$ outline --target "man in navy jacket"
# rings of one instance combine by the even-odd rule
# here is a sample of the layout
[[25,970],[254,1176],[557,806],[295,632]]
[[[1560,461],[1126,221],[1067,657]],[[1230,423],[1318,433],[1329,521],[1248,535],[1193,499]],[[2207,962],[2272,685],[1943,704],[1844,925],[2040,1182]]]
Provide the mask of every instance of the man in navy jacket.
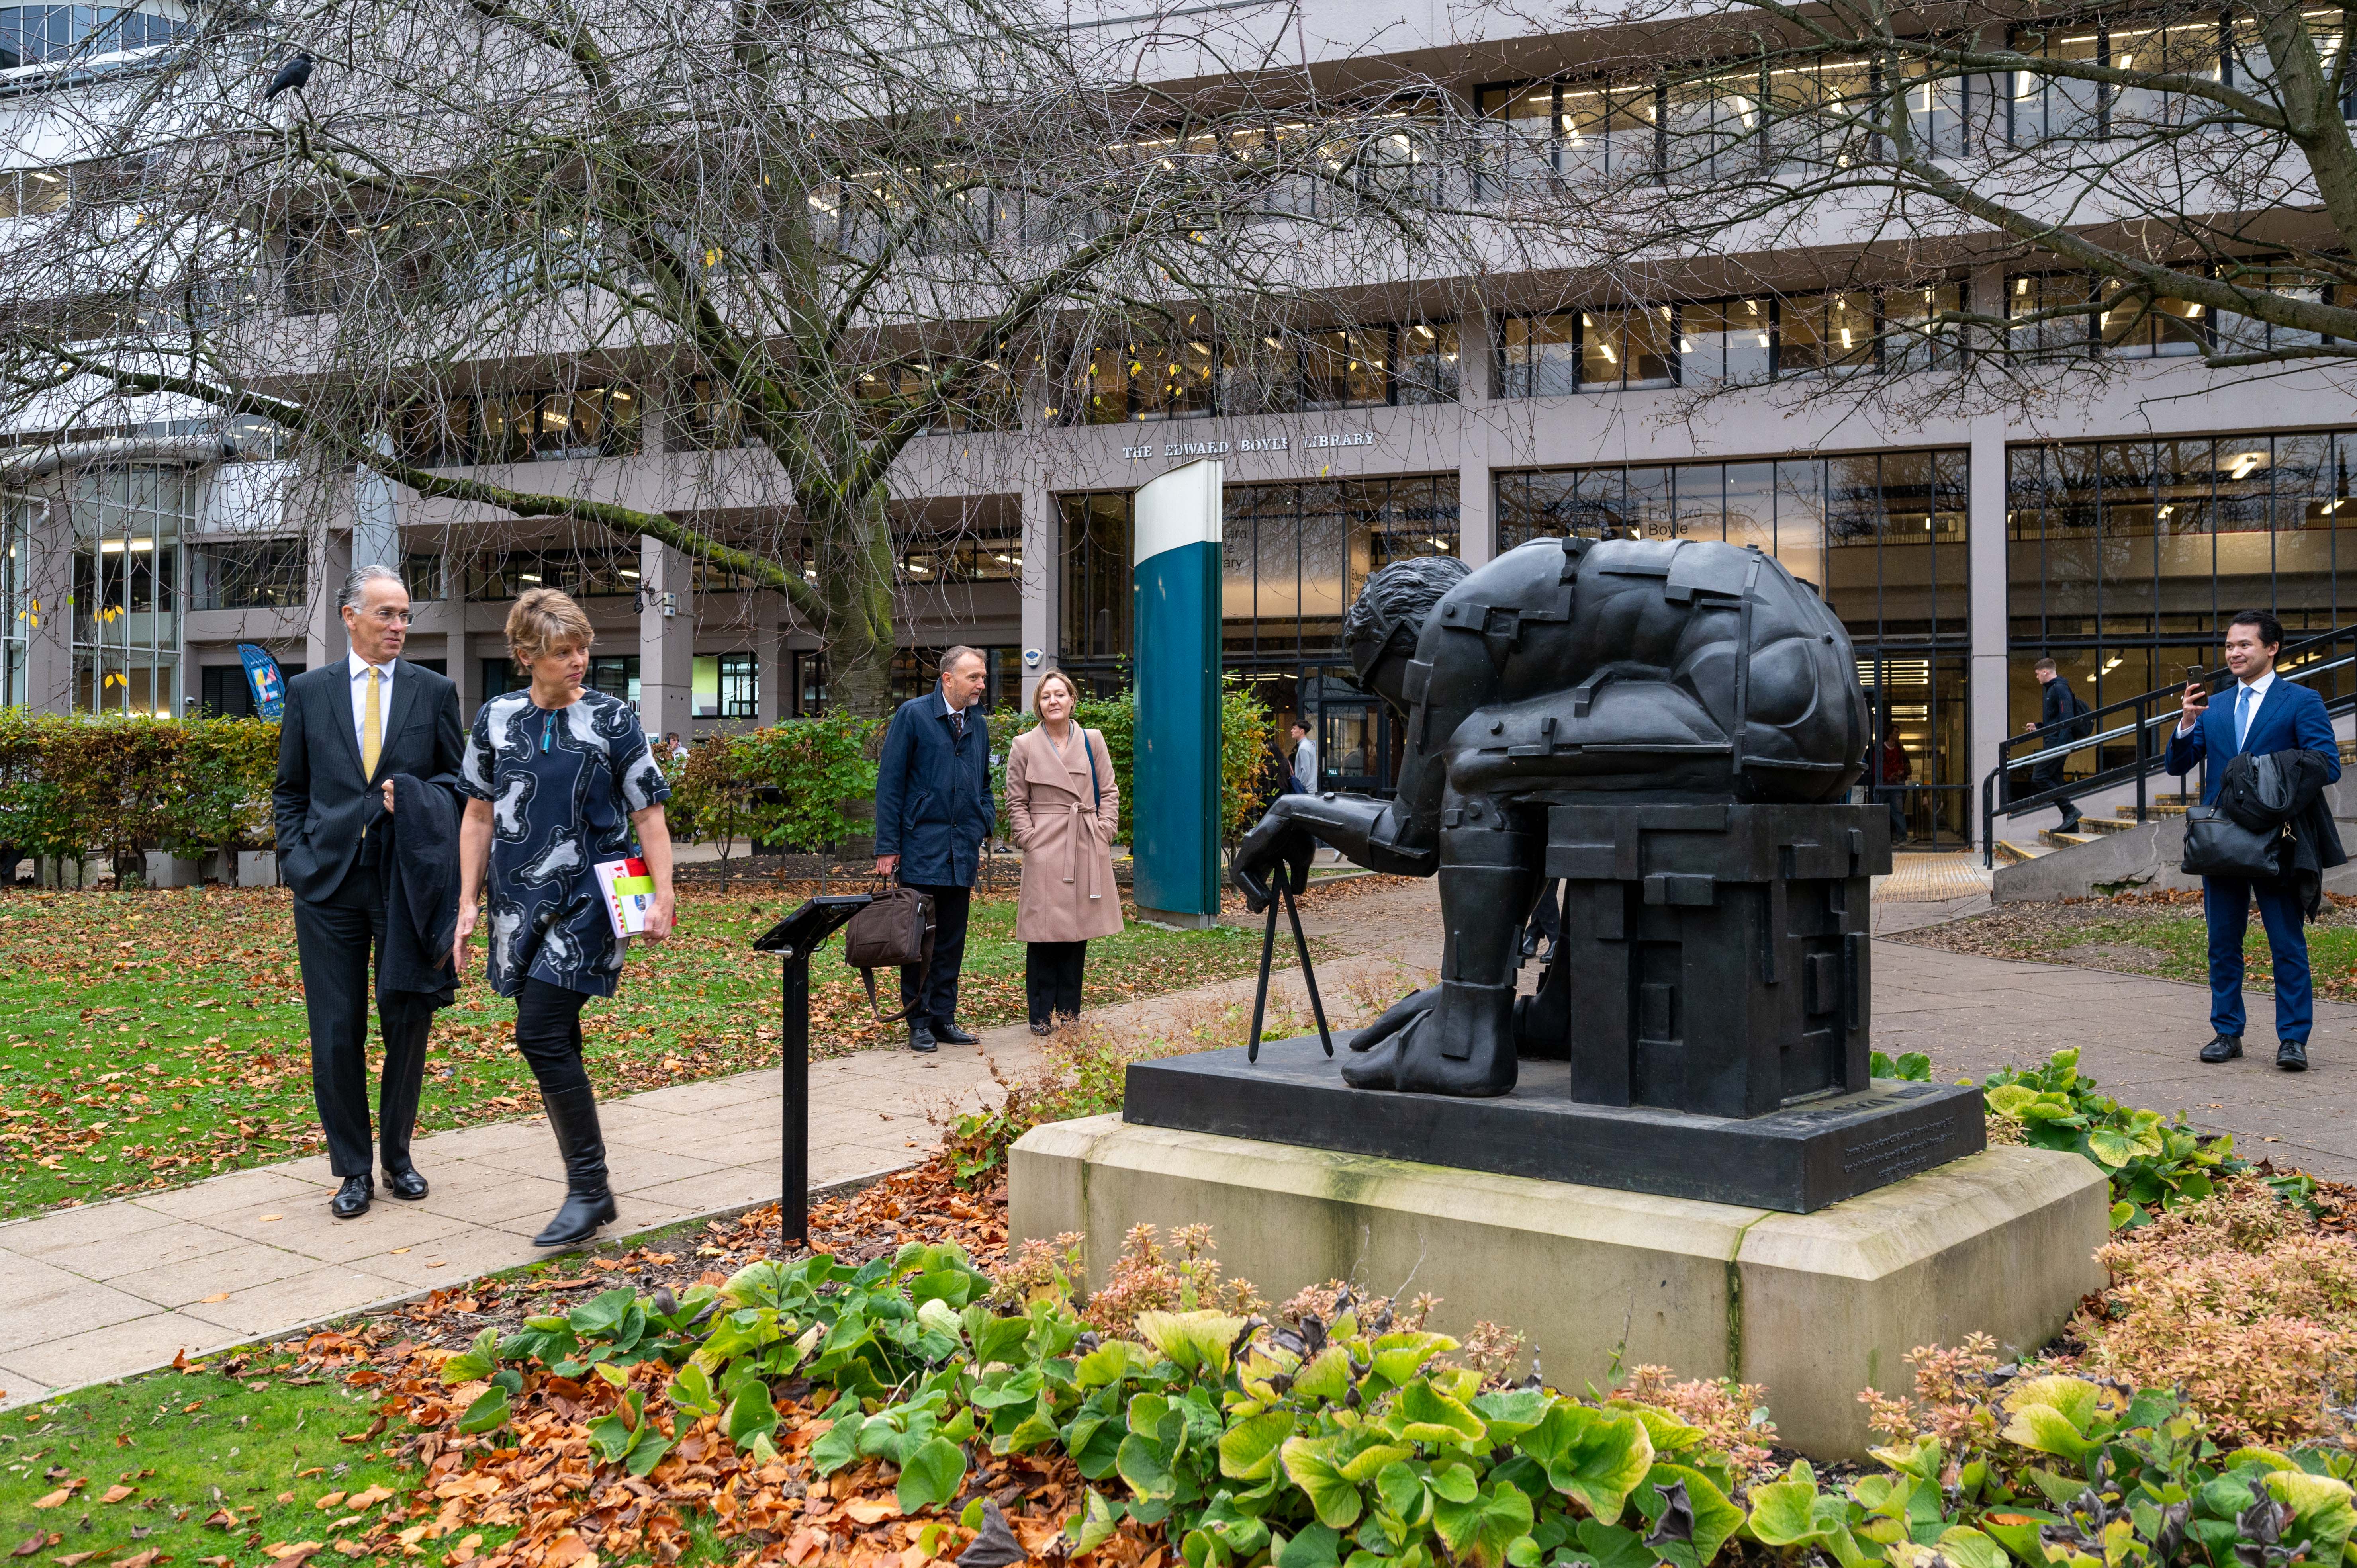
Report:
[[[2224,646],[2225,660],[2238,684],[2213,703],[2201,683],[2188,682],[2183,696],[2183,715],[2169,741],[2165,760],[2166,771],[2181,776],[2207,758],[2202,804],[2216,803],[2229,760],[2242,753],[2262,756],[2293,748],[2324,753],[2333,779],[2340,775],[2338,743],[2322,700],[2314,691],[2275,676],[2272,664],[2283,640],[2280,622],[2265,611],[2244,611],[2229,623]],[[2241,988],[2249,904],[2255,897],[2274,962],[2278,1068],[2304,1071],[2313,1014],[2309,964],[2299,904],[2289,884],[2228,877],[2203,878],[2214,1037],[2199,1054],[2202,1062],[2220,1063],[2241,1057],[2245,1015]]]
[[911,1049],[931,1053],[939,1041],[973,1044],[976,1037],[956,1027],[954,1015],[973,886],[978,875],[980,847],[995,823],[987,726],[980,706],[986,683],[986,662],[979,650],[960,645],[943,653],[937,689],[902,704],[890,721],[880,760],[876,800],[877,874],[931,896],[935,912],[935,943],[930,973],[919,996],[920,968],[902,967],[901,997],[909,1016]]

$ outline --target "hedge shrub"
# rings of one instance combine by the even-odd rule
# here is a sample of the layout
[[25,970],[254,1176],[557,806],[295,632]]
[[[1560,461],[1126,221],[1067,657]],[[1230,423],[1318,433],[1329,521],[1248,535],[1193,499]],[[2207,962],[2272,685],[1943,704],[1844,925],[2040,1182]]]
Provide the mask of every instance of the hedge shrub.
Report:
[[270,797],[279,740],[276,723],[243,718],[181,719],[118,715],[32,714],[20,708],[0,709],[0,865],[27,854],[77,860],[98,856],[126,865],[148,849],[195,858],[224,847],[262,848],[274,843]]
[[[674,778],[670,811],[676,833],[713,839],[740,838],[804,851],[818,850],[874,828],[863,807],[872,803],[887,721],[831,714],[707,738],[697,744]],[[1274,732],[1274,718],[1243,682],[1231,679],[1222,693],[1222,835],[1232,840],[1251,826],[1265,803],[1254,786]],[[1131,841],[1135,711],[1134,694],[1126,690],[1114,697],[1084,700],[1075,713],[1081,725],[1103,733],[1120,797],[1120,841]],[[1005,757],[1013,740],[1038,722],[1028,711],[1003,708],[989,715],[993,756],[992,786],[1005,825]]]

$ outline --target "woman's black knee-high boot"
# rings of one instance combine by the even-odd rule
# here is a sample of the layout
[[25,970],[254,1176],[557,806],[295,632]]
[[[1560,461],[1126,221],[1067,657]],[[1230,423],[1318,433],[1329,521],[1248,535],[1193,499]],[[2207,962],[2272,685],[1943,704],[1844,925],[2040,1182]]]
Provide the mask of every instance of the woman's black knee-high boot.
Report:
[[535,1245],[549,1247],[570,1245],[590,1239],[602,1225],[616,1219],[617,1208],[609,1190],[602,1135],[592,1090],[586,1082],[542,1091],[543,1101],[565,1165],[568,1196],[550,1223],[533,1240]]

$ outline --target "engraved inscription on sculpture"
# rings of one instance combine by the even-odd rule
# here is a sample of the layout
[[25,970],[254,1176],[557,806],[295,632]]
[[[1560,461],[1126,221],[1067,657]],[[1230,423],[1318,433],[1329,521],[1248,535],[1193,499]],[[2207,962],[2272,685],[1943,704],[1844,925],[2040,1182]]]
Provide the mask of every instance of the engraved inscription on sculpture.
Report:
[[1878,1186],[1938,1164],[1949,1149],[1957,1131],[1956,1118],[1950,1113],[1923,1125],[1852,1145],[1844,1152],[1843,1167],[1845,1174],[1864,1174]]

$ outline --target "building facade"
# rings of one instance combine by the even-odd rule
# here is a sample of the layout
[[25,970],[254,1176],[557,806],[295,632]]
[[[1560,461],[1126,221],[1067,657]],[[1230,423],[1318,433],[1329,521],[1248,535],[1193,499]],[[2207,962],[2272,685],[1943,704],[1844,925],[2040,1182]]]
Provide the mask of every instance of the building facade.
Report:
[[[2198,360],[2203,344],[2263,328],[2161,308],[2115,339],[2097,317],[2066,350],[2087,365],[2025,410],[1863,395],[1863,388],[1943,375],[1972,345],[1932,337],[1895,349],[1889,326],[1943,308],[2020,315],[2087,282],[1992,264],[1933,288],[1564,306],[1561,280],[1485,279],[1478,307],[1401,306],[1394,319],[1310,335],[1273,367],[1254,345],[1203,337],[1103,346],[1025,387],[992,419],[917,438],[892,475],[903,522],[896,693],[920,690],[942,646],[985,649],[997,701],[1018,702],[1048,667],[1105,689],[1125,682],[1130,634],[1130,499],[1139,485],[1177,465],[1213,456],[1225,466],[1224,665],[1283,714],[1310,718],[1329,787],[1386,789],[1401,744],[1394,717],[1356,683],[1340,641],[1342,612],[1369,573],[1402,557],[1448,553],[1475,564],[1531,540],[1567,534],[1723,541],[1760,548],[1821,589],[1851,632],[1878,726],[1908,758],[1901,805],[1913,840],[1953,846],[1977,833],[1979,789],[2004,738],[2038,715],[2032,661],[2050,655],[2091,705],[2138,693],[2212,665],[2224,616],[2264,607],[2298,635],[2342,624],[2340,533],[2350,526],[2357,409],[2321,371],[2212,371]],[[409,655],[458,681],[467,710],[516,681],[499,630],[511,600],[539,584],[575,592],[598,628],[591,682],[638,703],[650,731],[686,736],[824,711],[824,652],[780,596],[700,569],[662,543],[582,528],[494,529],[364,476],[309,473],[252,441],[231,461],[184,441],[210,431],[201,410],[157,408],[156,418],[100,430],[19,430],[20,447],[111,443],[107,460],[13,478],[0,447],[0,698],[39,707],[167,713],[244,711],[238,644],[264,645],[290,671],[343,656],[332,587],[356,560],[400,564],[418,608]],[[763,468],[767,455],[729,446],[696,388],[616,384],[479,400],[400,437],[410,460],[533,490],[590,494],[658,510],[721,467]],[[1487,114],[1564,126],[1560,156],[1606,157],[1620,121],[1587,122],[1565,78],[1495,81],[1495,49],[1464,49],[1463,96]],[[1807,254],[1761,259],[1798,276]]]

